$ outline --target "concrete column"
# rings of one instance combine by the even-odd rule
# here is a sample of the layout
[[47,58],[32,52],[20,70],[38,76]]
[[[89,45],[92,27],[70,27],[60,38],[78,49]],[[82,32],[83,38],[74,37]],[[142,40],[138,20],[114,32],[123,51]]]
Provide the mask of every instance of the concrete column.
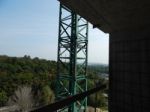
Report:
[[127,31],[122,31],[114,32],[110,33],[110,85],[109,104],[109,112],[150,112],[150,60],[150,28],[139,28],[139,29]]

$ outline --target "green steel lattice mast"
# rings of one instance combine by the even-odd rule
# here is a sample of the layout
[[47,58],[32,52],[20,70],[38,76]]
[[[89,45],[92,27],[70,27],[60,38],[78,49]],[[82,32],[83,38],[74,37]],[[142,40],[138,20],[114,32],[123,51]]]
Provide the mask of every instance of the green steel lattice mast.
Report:
[[[59,23],[59,27],[58,46],[58,50],[57,69],[57,92],[56,99],[59,100],[66,98],[68,98],[73,95],[83,92],[87,90],[87,81],[86,77],[87,69],[87,65],[88,45],[88,25],[87,21],[73,11],[69,9],[63,5],[60,5]],[[59,110],[61,111],[74,112],[79,112],[82,110],[83,112],[86,110],[87,102],[87,98],[86,98],[81,101],[76,102],[72,104],[63,110]]]

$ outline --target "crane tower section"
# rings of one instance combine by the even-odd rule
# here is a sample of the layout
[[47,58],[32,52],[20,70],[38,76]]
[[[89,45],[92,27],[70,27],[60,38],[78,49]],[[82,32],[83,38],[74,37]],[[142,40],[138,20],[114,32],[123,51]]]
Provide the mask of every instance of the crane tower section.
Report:
[[[58,44],[58,50],[57,69],[57,90],[56,98],[57,100],[61,100],[65,98],[68,98],[72,96],[83,92],[87,90],[87,80],[86,76],[87,72],[87,65],[88,59],[87,61],[88,55],[88,23],[85,19],[78,15],[76,13],[65,6],[61,4],[60,3],[59,21],[59,25]],[[76,103],[71,104],[63,110],[60,111],[75,112],[83,112],[86,110],[87,102],[87,98],[84,98],[83,100],[75,102]]]

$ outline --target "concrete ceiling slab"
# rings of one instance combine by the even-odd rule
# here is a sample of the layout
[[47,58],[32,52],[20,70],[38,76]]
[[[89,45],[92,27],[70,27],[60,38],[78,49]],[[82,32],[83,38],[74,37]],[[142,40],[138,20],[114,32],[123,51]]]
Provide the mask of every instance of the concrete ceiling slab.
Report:
[[86,19],[94,25],[98,27],[100,29],[105,32],[111,32],[120,30],[125,29],[130,29],[140,27],[148,26],[150,23],[150,0],[109,0],[60,0],[60,2],[72,10],[76,11],[77,13]]

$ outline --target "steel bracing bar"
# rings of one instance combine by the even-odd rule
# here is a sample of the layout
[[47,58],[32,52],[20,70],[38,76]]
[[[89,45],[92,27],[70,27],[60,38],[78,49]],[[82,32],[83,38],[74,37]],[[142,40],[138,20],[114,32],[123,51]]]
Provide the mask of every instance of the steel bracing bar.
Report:
[[68,106],[74,102],[76,102],[82,100],[86,97],[92,94],[105,89],[106,87],[106,85],[102,85],[100,86],[99,86],[95,88],[79,94],[73,95],[75,96],[71,96],[67,98],[52,104],[48,105],[32,111],[30,112],[56,112],[58,110]]

